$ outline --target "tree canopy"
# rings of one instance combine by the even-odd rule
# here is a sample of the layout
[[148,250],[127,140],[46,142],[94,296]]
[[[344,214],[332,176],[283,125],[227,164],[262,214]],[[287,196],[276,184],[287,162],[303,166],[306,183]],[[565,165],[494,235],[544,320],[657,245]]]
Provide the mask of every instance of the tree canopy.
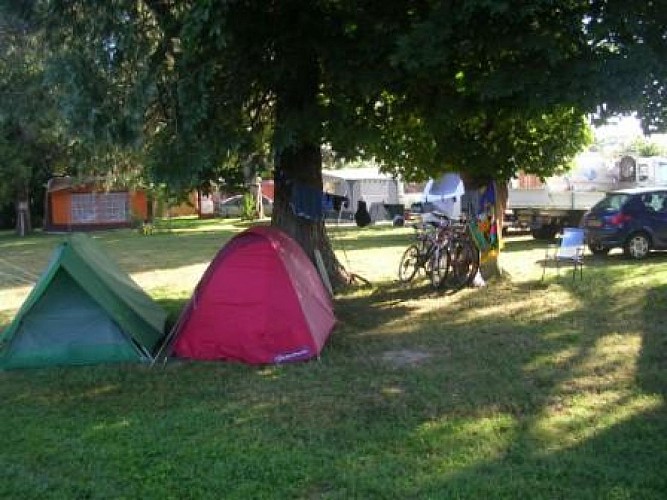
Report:
[[510,177],[518,168],[544,175],[575,153],[586,138],[584,115],[636,110],[641,113],[647,130],[664,129],[665,54],[665,12],[655,1],[633,6],[619,0],[567,1],[536,0],[521,3],[502,1],[427,2],[249,1],[212,2],[159,0],[98,2],[84,0],[14,1],[24,13],[42,20],[58,49],[51,76],[63,92],[62,108],[73,135],[145,149],[156,172],[173,180],[196,176],[220,165],[238,165],[253,152],[274,153],[304,142],[327,144],[344,157],[375,156],[389,167],[417,177],[448,167],[469,170],[481,176]]
[[[615,112],[638,111],[647,131],[667,128],[664,101],[667,78],[667,11],[660,2],[627,3],[621,0],[533,0],[520,3],[500,0],[347,2],[336,0],[227,1],[181,0],[11,0],[15,12],[40,23],[52,46],[49,77],[59,96],[69,133],[83,141],[108,142],[141,152],[153,175],[185,186],[242,166],[253,154],[272,159],[277,177],[321,187],[321,147],[324,143],[343,158],[372,157],[407,178],[421,178],[446,170],[459,170],[476,179],[508,179],[520,169],[544,177],[562,167],[590,138],[585,117],[593,115],[601,119]],[[287,202],[279,198],[274,223],[287,224],[279,218]],[[277,198],[285,190],[277,183]]]

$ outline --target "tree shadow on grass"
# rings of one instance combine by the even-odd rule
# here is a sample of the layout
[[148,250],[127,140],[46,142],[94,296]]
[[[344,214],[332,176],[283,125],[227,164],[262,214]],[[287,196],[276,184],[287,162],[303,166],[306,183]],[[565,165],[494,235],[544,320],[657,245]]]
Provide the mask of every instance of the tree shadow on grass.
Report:
[[[398,446],[424,446],[424,453],[439,458],[431,466],[438,470],[440,461],[447,461],[448,451],[434,452],[438,442],[452,434],[435,432],[450,419],[476,415],[482,420],[509,414],[514,423],[509,433],[511,439],[498,450],[497,457],[470,464],[450,474],[424,473],[422,481],[399,495],[468,497],[551,497],[596,498],[614,496],[629,498],[660,498],[667,489],[667,481],[657,463],[667,462],[667,416],[663,400],[667,386],[667,346],[662,325],[656,318],[667,316],[667,286],[661,286],[630,295],[617,288],[619,276],[604,272],[582,285],[559,282],[510,284],[510,295],[495,298],[490,290],[467,291],[451,301],[444,302],[441,313],[420,313],[418,308],[405,305],[403,311],[409,314],[402,327],[404,345],[430,349],[431,358],[411,367],[395,366],[393,378],[381,358],[382,351],[395,346],[375,324],[372,335],[355,335],[365,358],[374,369],[377,388],[385,384],[403,397],[400,407],[421,408],[422,417],[434,431],[397,438]],[[641,331],[642,341],[636,376],[637,387],[623,375],[633,364],[616,350],[625,348],[624,332],[634,335]],[[369,418],[362,420],[371,427],[378,424],[370,414],[385,414],[399,410],[389,400],[369,407]],[[556,294],[574,296],[576,305],[560,308],[554,305]],[[544,433],[545,423],[555,432],[562,432],[564,442],[558,446]],[[530,296],[543,295],[544,307],[536,312]],[[434,397],[427,404],[423,399],[425,383],[433,387]],[[470,450],[482,447],[484,432],[470,442]],[[386,303],[392,292],[366,298]],[[588,404],[577,403],[570,414],[570,405],[582,398],[591,398]],[[657,403],[644,400],[654,394],[663,396]],[[485,308],[497,309],[502,314],[484,315]],[[420,327],[410,336],[410,324]],[[414,465],[403,464],[408,471]]]
[[663,437],[667,432],[667,414],[663,407],[653,410],[644,412],[598,432],[570,447],[566,446],[554,451],[546,451],[535,447],[531,438],[531,428],[534,423],[527,422],[517,430],[514,441],[494,459],[463,468],[451,474],[431,475],[417,487],[420,495],[426,497],[457,498],[627,498],[662,499],[667,488],[667,481],[661,468],[654,465],[667,462],[667,448]]
[[[420,495],[439,495],[461,498],[492,497],[515,498],[527,495],[536,498],[663,498],[667,487],[667,478],[658,464],[667,463],[667,411],[664,401],[667,391],[667,342],[662,325],[654,319],[667,316],[667,285],[661,285],[648,290],[635,327],[640,326],[642,336],[635,377],[637,388],[620,382],[612,386],[603,384],[605,379],[621,368],[614,359],[598,363],[593,372],[602,380],[575,383],[567,393],[556,390],[557,386],[568,381],[586,364],[594,361],[593,347],[612,332],[599,323],[600,317],[590,322],[598,331],[591,335],[588,342],[579,345],[580,352],[568,362],[560,377],[547,377],[554,390],[531,411],[521,412],[516,426],[511,429],[512,438],[496,457],[462,468],[455,473],[438,477],[434,475],[420,485]],[[546,418],[559,422],[565,441],[552,451],[540,444]],[[580,415],[568,412],[568,405],[563,399],[571,390],[571,397],[580,398],[590,391],[600,391],[600,396],[591,402],[590,415],[579,409]],[[595,297],[581,293],[583,306],[599,303],[598,298],[614,296],[602,287]],[[622,315],[630,304],[612,305],[603,315]],[[572,436],[583,435],[567,444],[568,432]],[[613,280],[603,279],[606,285],[613,285]],[[551,409],[551,416],[538,408]]]
[[[667,420],[663,400],[650,397],[665,394],[664,362],[666,347],[658,318],[665,317],[665,287],[623,289],[620,274],[603,267],[586,273],[584,282],[506,283],[445,297],[428,292],[428,285],[407,288],[393,284],[339,296],[335,304],[343,324],[326,344],[321,361],[289,366],[252,367],[219,363],[176,364],[161,370],[99,368],[79,374],[72,370],[37,376],[37,381],[13,375],[3,389],[19,412],[4,410],[6,428],[39,433],[40,470],[61,455],[76,465],[95,463],[101,477],[112,477],[120,495],[131,496],[127,481],[122,481],[128,463],[144,465],[148,474],[162,472],[151,494],[192,495],[226,485],[228,495],[242,497],[250,483],[237,480],[252,469],[251,485],[257,495],[348,497],[460,498],[660,498],[666,487],[662,463],[667,462]],[[421,349],[430,355],[413,364],[394,364],[382,355],[394,349]],[[643,334],[636,374],[631,371],[632,338]],[[185,303],[173,300],[164,304],[174,312]],[[50,476],[52,492],[64,491],[54,478]],[[76,415],[73,426],[63,420],[62,415]],[[40,419],[26,423],[31,409]],[[216,474],[193,473],[215,467]],[[18,471],[19,481],[29,474]]]
[[[394,344],[380,330],[370,337],[357,335],[358,344],[365,340],[364,357],[375,375],[375,386],[379,391],[383,385],[399,395],[400,405],[387,399],[368,405],[368,418],[359,417],[369,428],[369,439],[378,423],[378,415],[401,415],[400,407],[417,409],[411,417],[429,424],[426,432],[409,432],[396,439],[396,447],[423,449],[422,457],[433,456],[433,462],[423,458],[421,465],[395,462],[396,469],[421,473],[421,480],[406,490],[394,490],[399,495],[481,498],[486,497],[550,497],[597,498],[617,495],[630,498],[659,498],[665,490],[664,474],[654,465],[667,459],[667,427],[664,404],[644,406],[642,393],[628,386],[622,373],[615,379],[624,362],[614,356],[615,347],[603,348],[627,324],[622,316],[643,303],[648,305],[629,327],[642,329],[643,318],[649,320],[657,313],[649,307],[653,294],[664,295],[664,288],[651,290],[645,302],[640,293],[616,305],[619,292],[614,290],[614,276],[603,275],[588,289],[560,283],[510,285],[511,295],[493,298],[491,290],[468,291],[450,302],[443,302],[443,313],[419,313],[416,307],[402,328],[405,345],[429,347],[432,358],[411,367],[394,367],[393,377],[379,354]],[[461,425],[450,423],[464,419],[468,426],[476,415],[479,422],[509,415],[513,425],[489,429],[490,434],[508,433],[508,440],[490,458],[453,468],[450,474],[441,473],[442,463],[466,462],[466,455],[484,446],[485,438],[483,427],[470,438],[469,449],[459,456]],[[643,348],[652,351],[649,370],[640,368],[638,378],[642,389],[654,392],[642,379],[646,373],[662,395],[667,384],[664,375],[656,381],[656,359],[665,359],[663,339],[657,351],[644,340]],[[577,306],[564,308],[553,307],[554,294],[575,295]],[[555,432],[560,427],[566,442],[558,445],[542,433],[546,422]],[[592,398],[590,404],[569,413],[569,406],[580,397]],[[530,297],[543,294],[544,308],[535,312]],[[424,400],[425,385],[433,388],[433,398]],[[484,308],[497,308],[502,314],[484,315]],[[410,325],[420,324],[410,342]],[[630,391],[626,396],[615,397],[615,393]],[[459,440],[443,446],[450,438]],[[639,360],[648,359],[644,352]]]
[[644,336],[642,340],[641,354],[637,367],[638,381],[645,390],[652,393],[660,394],[667,399],[667,331],[664,320],[667,316],[667,285],[663,285],[648,290],[644,312],[647,320],[644,326]]

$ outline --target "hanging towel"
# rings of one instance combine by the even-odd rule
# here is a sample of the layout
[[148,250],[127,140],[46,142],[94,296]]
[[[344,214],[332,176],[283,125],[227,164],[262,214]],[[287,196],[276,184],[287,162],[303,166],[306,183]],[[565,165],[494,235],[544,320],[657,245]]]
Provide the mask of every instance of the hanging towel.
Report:
[[295,215],[310,220],[320,220],[323,216],[323,201],[322,192],[319,190],[304,184],[294,183],[292,186],[290,204]]
[[333,210],[339,212],[343,207],[347,207],[349,200],[347,197],[339,195],[324,192],[323,205],[326,210]]

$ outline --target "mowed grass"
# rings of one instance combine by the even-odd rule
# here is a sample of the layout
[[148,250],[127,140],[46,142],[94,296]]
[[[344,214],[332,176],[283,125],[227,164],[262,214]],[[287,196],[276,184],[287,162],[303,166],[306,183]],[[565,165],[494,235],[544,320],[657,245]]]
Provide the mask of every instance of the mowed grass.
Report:
[[[667,255],[657,253],[641,264],[627,261],[617,252],[604,259],[587,258],[583,282],[550,270],[544,283],[540,279],[544,246],[525,237],[508,239],[501,263],[508,275],[484,287],[452,294],[432,292],[424,280],[407,287],[394,282],[399,259],[412,234],[408,228],[332,228],[332,240],[340,259],[350,270],[372,281],[373,286],[352,289],[335,297],[338,324],[318,361],[291,365],[258,367],[224,363],[169,362],[165,367],[101,366],[0,372],[0,434],[0,497],[12,498],[540,498],[664,498],[667,491],[667,412],[664,404],[667,387]],[[126,230],[95,234],[110,255],[168,310],[173,322],[213,255],[232,235],[246,227],[234,221],[175,221],[170,230],[147,237]],[[62,236],[37,235],[21,240],[2,233],[0,245],[0,324],[7,324],[29,289],[17,282],[18,268],[39,275]]]

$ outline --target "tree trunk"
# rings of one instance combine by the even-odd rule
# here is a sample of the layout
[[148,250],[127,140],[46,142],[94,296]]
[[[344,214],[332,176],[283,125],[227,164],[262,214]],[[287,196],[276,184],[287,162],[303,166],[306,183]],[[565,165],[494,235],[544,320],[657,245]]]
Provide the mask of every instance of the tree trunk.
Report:
[[503,270],[501,263],[501,256],[504,243],[503,230],[505,211],[507,207],[508,195],[508,181],[498,180],[494,182],[496,198],[495,202],[496,224],[496,228],[498,240],[498,251],[492,268],[491,275],[498,276],[502,276]]
[[323,218],[309,219],[295,214],[290,204],[292,190],[299,186],[306,186],[319,192],[322,192],[321,155],[319,145],[301,145],[300,147],[283,150],[278,156],[274,182],[275,188],[272,218],[272,224],[284,231],[297,241],[307,254],[313,263],[317,265],[315,254],[317,249],[321,256],[329,278],[334,290],[342,289],[349,281],[347,274],[337,259],[327,234]]
[[254,186],[255,202],[257,217],[262,220],[265,216],[263,203],[262,182],[261,178],[258,176],[256,176]]
[[497,227],[499,238],[499,248],[502,249],[503,245],[502,236],[504,224],[505,210],[507,209],[508,195],[508,181],[495,181],[496,195],[496,205]]
[[[500,264],[500,258],[502,247],[502,227],[504,216],[504,211],[507,205],[508,193],[507,183],[503,181],[493,181],[495,196],[495,203],[494,207],[496,226],[496,233],[498,240],[497,251],[488,252],[486,255],[482,255],[479,274],[475,281],[477,283],[484,283],[493,278],[502,276],[502,270]],[[475,210],[480,210],[477,208],[479,197],[478,195],[480,190],[488,185],[488,181],[481,180],[472,178],[463,173],[461,175],[467,196],[472,199]],[[469,217],[476,217],[478,213],[470,213]]]
[[310,218],[294,214],[290,202],[295,190],[310,190],[311,194],[319,194],[319,204],[321,208],[322,179],[321,124],[317,122],[318,112],[319,65],[315,54],[301,47],[297,49],[286,47],[278,51],[283,66],[292,68],[277,92],[275,139],[274,203],[272,217],[272,225],[278,227],[296,240],[317,267],[317,252],[319,252],[333,289],[338,290],[350,282],[347,274],[338,260],[330,243],[322,216]]
[[26,188],[25,190],[21,190],[17,195],[15,204],[16,216],[16,222],[15,231],[18,236],[23,237],[32,232],[32,226],[30,212],[30,198]]

